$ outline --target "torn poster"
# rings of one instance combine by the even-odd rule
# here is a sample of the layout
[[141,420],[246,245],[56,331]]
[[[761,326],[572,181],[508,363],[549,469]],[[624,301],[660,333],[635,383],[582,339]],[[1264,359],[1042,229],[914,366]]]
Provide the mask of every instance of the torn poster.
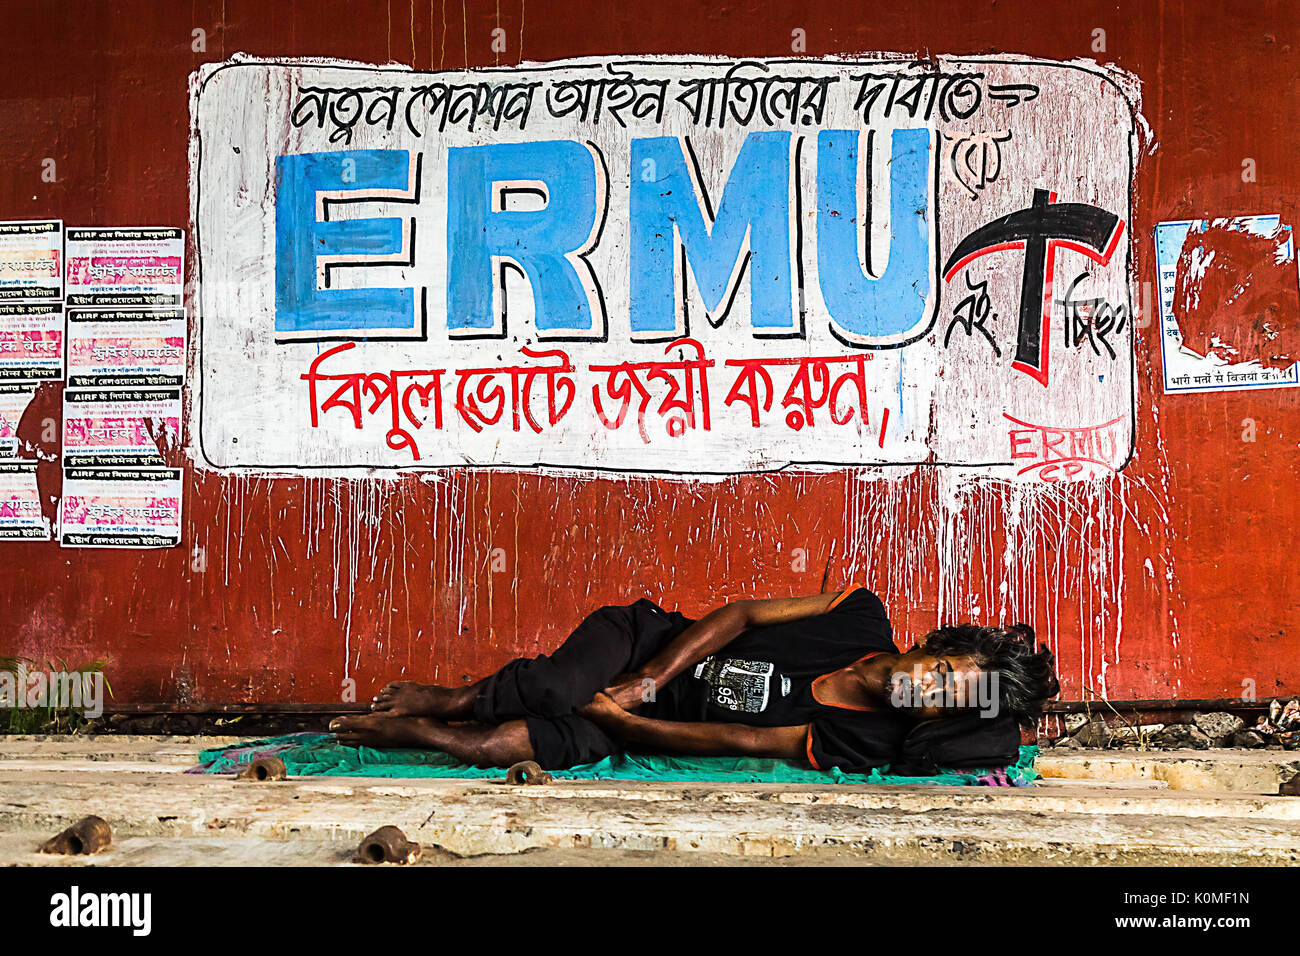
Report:
[[1161,222],[1155,230],[1159,284],[1162,365],[1165,393],[1296,387],[1300,382],[1296,339],[1300,332],[1300,284],[1290,227],[1282,227],[1279,215],[1261,215],[1228,219]]
[[125,391],[91,390],[65,390],[63,397],[63,459],[65,468],[94,465],[105,466],[148,467],[167,464],[163,451],[179,444],[181,406],[179,389]]
[[68,386],[77,388],[180,386],[184,380],[186,321],[184,309],[151,310],[143,309],[93,309],[71,308],[68,314]]
[[60,542],[63,546],[86,547],[140,548],[172,547],[179,544],[182,490],[180,469],[132,470],[85,468],[66,468],[64,474],[63,495],[60,508]]
[[19,444],[17,430],[22,417],[35,394],[36,383],[26,382],[0,383],[0,459],[11,459],[16,457]]
[[26,539],[49,540],[50,528],[42,512],[36,477],[37,462],[33,461],[18,462],[0,462],[0,540]]
[[68,228],[67,234],[67,305],[178,306],[183,305],[184,253],[184,230],[172,228],[123,227],[119,228]]
[[0,303],[0,380],[59,380],[63,378],[63,344],[64,326],[62,305],[57,303]]
[[58,220],[44,221],[0,221],[0,301],[59,301],[63,295],[63,223]]

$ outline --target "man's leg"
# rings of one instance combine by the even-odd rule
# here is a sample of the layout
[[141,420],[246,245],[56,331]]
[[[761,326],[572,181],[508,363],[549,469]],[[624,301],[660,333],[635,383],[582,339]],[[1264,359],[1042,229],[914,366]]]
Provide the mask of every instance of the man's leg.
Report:
[[344,745],[380,748],[411,748],[443,751],[466,763],[478,766],[506,767],[523,760],[535,760],[547,769],[559,769],[595,761],[621,751],[621,746],[592,722],[574,714],[551,720],[535,718],[511,721],[495,726],[465,724],[450,726],[428,717],[394,717],[378,715],[357,715],[335,719],[330,726]]
[[395,717],[375,714],[340,717],[331,722],[330,727],[343,745],[379,748],[409,748],[444,751],[462,762],[478,766],[508,767],[517,761],[535,759],[526,723],[520,720],[493,726],[466,724],[451,726],[429,717]]
[[651,602],[643,600],[627,607],[606,606],[590,614],[552,655],[515,659],[489,678],[467,687],[453,688],[404,682],[387,685],[372,705],[373,712],[393,716],[431,716],[444,720],[476,720],[485,724],[530,717],[548,719],[565,715],[584,705],[616,676],[641,666],[689,623],[687,619],[663,611]]
[[441,750],[462,762],[484,767],[507,767],[522,760],[535,760],[548,770],[560,770],[583,763],[592,763],[621,750],[620,744],[587,719],[571,714],[551,720],[531,717],[523,721],[509,721],[494,727],[463,723],[450,726],[431,717],[386,717],[380,714],[357,714],[352,717],[337,717],[328,727],[337,734],[339,743],[354,747],[394,748],[405,747],[422,750]]

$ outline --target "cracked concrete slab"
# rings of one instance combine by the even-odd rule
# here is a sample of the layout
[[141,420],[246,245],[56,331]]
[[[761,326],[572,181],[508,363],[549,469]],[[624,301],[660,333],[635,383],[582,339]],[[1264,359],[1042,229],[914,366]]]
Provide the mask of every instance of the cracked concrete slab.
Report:
[[1276,794],[1279,785],[1300,774],[1300,753],[1287,751],[1231,749],[1154,751],[1120,750],[1066,750],[1054,748],[1040,753],[1036,767],[1044,777],[1112,781],[1143,781],[1162,782],[1177,790],[1224,790]]
[[[237,783],[230,778],[182,774],[209,739],[103,737],[50,741],[0,737],[0,864],[65,866],[69,861],[33,853],[40,840],[88,813],[99,813],[115,828],[115,848],[79,865],[300,863],[307,865],[347,865],[357,841],[381,825],[399,825],[411,839],[449,852],[428,854],[424,865],[596,864],[788,862],[879,865],[989,863],[999,864],[1290,865],[1300,861],[1300,799],[1238,789],[1179,789],[1178,758],[1162,756],[1165,778],[1155,779],[1110,763],[1119,758],[1106,752],[1070,754],[1080,765],[1078,782],[1062,775],[1073,765],[1057,760],[1050,781],[1026,788],[664,783],[562,780],[549,786],[513,787],[495,781],[316,777],[272,783]],[[1257,753],[1196,751],[1194,760],[1250,767],[1253,781],[1284,773],[1288,754],[1275,754],[1271,764]],[[1214,775],[1203,766],[1187,778],[1202,782]],[[1115,765],[1114,786],[1099,775]]]

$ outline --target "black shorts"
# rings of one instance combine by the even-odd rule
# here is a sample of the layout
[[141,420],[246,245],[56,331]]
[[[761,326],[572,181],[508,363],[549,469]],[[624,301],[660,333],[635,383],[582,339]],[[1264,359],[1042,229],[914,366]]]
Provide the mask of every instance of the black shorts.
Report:
[[536,761],[546,769],[559,769],[592,762],[622,751],[622,746],[592,722],[574,713],[619,675],[643,666],[694,622],[679,613],[666,611],[653,602],[643,598],[628,606],[605,606],[589,615],[553,654],[513,660],[488,679],[475,700],[474,719],[485,724],[498,724],[519,718],[526,722]]

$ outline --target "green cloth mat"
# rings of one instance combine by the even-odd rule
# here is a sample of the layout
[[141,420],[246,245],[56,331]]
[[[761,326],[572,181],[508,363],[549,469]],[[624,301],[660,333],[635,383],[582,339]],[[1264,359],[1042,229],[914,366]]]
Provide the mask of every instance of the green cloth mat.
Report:
[[[204,773],[228,773],[267,750],[284,762],[289,776],[349,776],[354,777],[504,779],[505,769],[473,767],[460,762],[443,752],[401,749],[384,750],[340,745],[331,734],[293,734],[200,751],[199,760]],[[866,774],[844,773],[838,768],[820,772],[775,759],[716,757],[672,757],[660,755],[623,754],[563,770],[550,771],[555,779],[633,780],[692,782],[745,782],[956,785],[978,785],[991,771],[952,771],[933,776],[913,777],[890,775],[877,768]],[[1038,751],[1036,746],[1021,746],[1018,761],[1004,770],[1011,784],[1024,786],[1039,776],[1033,765]]]

